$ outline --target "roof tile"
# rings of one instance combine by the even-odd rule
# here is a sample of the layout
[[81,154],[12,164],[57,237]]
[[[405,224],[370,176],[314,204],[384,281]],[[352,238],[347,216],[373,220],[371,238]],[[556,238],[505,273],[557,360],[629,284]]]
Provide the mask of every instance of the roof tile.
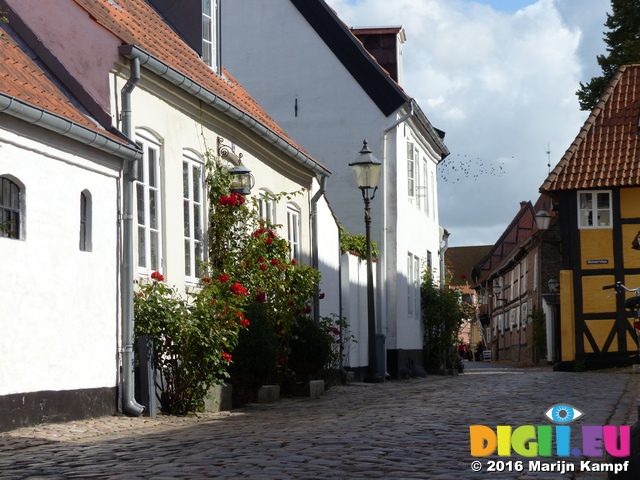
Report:
[[606,90],[598,104],[591,113],[572,144],[541,187],[541,192],[550,192],[566,190],[632,186],[640,185],[640,170],[637,159],[640,153],[639,131],[640,111],[640,65],[622,66]]

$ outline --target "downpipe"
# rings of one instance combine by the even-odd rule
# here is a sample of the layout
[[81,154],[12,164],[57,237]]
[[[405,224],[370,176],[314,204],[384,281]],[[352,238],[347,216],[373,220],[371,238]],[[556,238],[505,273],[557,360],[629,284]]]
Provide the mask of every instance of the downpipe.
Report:
[[[312,241],[312,267],[317,270],[319,270],[319,255],[318,251],[319,245],[319,241],[318,237],[319,233],[318,216],[318,204],[326,190],[327,175],[321,175],[319,181],[319,190],[314,195],[311,200]],[[319,298],[319,292],[316,292],[315,297],[313,314],[315,323],[319,323],[320,319]]]
[[[123,178],[123,264],[121,280],[122,311],[121,332],[122,398],[122,412],[129,416],[141,416],[146,408],[135,401],[134,366],[133,348],[134,338],[133,328],[134,322],[134,281],[133,228],[134,212],[133,205],[134,183],[136,179],[138,164],[138,159],[126,161]],[[140,80],[140,64],[139,59],[135,58],[130,61],[130,77],[121,91],[122,109],[122,127],[123,133],[127,138],[132,139],[132,125],[131,94]]]

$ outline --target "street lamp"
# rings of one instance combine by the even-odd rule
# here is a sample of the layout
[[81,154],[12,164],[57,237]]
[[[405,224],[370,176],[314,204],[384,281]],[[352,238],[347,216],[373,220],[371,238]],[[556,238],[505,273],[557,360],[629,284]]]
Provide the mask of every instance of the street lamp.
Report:
[[359,155],[354,162],[349,164],[353,169],[358,187],[361,190],[365,206],[366,251],[367,271],[367,294],[368,316],[368,355],[369,361],[366,375],[363,381],[371,383],[384,382],[383,376],[379,374],[376,347],[376,327],[372,262],[371,243],[371,220],[370,203],[373,199],[377,190],[377,182],[381,167],[381,162],[373,156],[365,140]]
[[548,213],[543,202],[541,209],[535,216],[536,223],[539,230],[543,231],[548,229],[551,221],[551,217]]

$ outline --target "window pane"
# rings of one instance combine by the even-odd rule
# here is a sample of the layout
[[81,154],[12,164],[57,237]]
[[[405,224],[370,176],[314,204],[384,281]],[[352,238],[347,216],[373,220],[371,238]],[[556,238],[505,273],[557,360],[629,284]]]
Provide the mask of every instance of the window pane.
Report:
[[201,169],[194,166],[193,171],[193,201],[197,203],[201,203]]
[[185,198],[189,198],[189,167],[188,163],[184,162],[183,163],[183,197]]
[[206,42],[210,42],[212,41],[211,34],[211,29],[212,25],[211,22],[211,18],[207,17],[208,16],[203,16],[203,23],[202,27],[203,33],[203,38]]
[[146,250],[146,239],[145,235],[146,229],[143,227],[138,227],[138,263],[139,267],[145,268],[147,267]]
[[184,230],[184,236],[186,237],[191,237],[190,218],[189,204],[188,200],[184,200],[183,203],[183,208]]
[[201,221],[201,208],[198,204],[193,206],[194,224],[194,234],[198,237],[200,233],[202,228]]
[[609,210],[598,210],[598,226],[609,226],[611,225],[610,212]]
[[146,221],[145,214],[145,205],[144,190],[144,186],[140,184],[136,184],[137,204],[137,216],[139,225],[145,225]]
[[157,231],[151,231],[150,234],[150,268],[153,270],[159,270],[159,240]]
[[156,150],[149,147],[148,152],[148,161],[149,175],[148,182],[151,187],[158,187],[157,171],[156,158],[157,160]]
[[591,209],[592,205],[591,201],[592,195],[589,193],[580,193],[580,209]]
[[190,276],[191,276],[191,244],[190,240],[186,239],[184,243],[185,255],[185,275]]
[[153,190],[149,190],[149,215],[150,219],[149,226],[155,229],[157,228],[157,191]]
[[11,182],[11,208],[16,209],[14,210],[19,210],[19,194],[20,190],[18,186],[15,183]]
[[212,65],[212,51],[211,44],[209,43],[203,42],[203,47],[202,58],[204,63],[210,66]]
[[201,242],[197,241],[194,242],[195,258],[195,275],[199,277],[200,275],[200,261],[203,257],[202,252],[202,246]]
[[609,200],[610,198],[609,193],[598,193],[597,196],[597,208],[600,209],[607,209],[611,206],[609,204]]

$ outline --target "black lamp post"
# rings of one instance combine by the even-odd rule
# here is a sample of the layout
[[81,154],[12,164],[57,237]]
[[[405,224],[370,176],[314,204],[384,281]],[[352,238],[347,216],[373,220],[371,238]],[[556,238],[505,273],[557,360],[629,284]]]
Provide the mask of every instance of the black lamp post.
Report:
[[368,316],[368,364],[367,373],[364,379],[365,382],[374,383],[384,382],[384,378],[379,372],[376,348],[376,333],[375,306],[371,246],[371,220],[370,203],[373,199],[377,190],[377,183],[382,163],[372,155],[365,140],[359,155],[354,162],[349,164],[353,168],[358,186],[362,193],[365,206],[365,221],[367,252],[367,294]]

